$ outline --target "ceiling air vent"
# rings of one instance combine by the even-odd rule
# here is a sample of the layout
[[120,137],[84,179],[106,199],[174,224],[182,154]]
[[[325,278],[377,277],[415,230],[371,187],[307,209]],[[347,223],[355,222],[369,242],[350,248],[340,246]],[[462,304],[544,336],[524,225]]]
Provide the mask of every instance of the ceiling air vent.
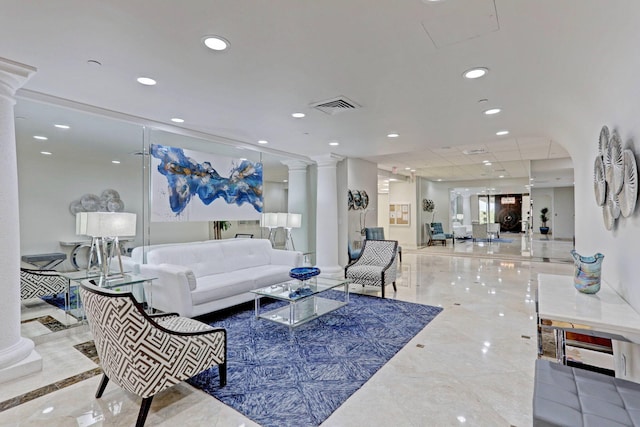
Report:
[[487,150],[484,148],[477,148],[473,149],[469,149],[463,150],[463,154],[468,155],[472,155],[483,154],[487,153]]
[[340,96],[332,99],[314,103],[310,105],[311,107],[319,110],[325,113],[330,115],[334,115],[341,112],[353,110],[361,108],[361,106],[353,101],[343,96]]

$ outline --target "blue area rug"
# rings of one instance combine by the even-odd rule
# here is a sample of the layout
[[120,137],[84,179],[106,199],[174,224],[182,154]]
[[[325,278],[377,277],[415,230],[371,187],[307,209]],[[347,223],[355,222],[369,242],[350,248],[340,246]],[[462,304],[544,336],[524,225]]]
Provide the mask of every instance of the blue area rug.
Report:
[[[287,327],[262,319],[255,320],[253,306],[239,306],[240,311],[216,314],[198,319],[214,326],[227,328],[228,344],[228,380],[225,388],[220,388],[217,367],[206,371],[188,381],[192,385],[201,389],[265,427],[304,426],[318,426],[433,319],[443,308],[352,294],[348,305],[298,327],[291,332]],[[344,294],[337,291],[328,291],[322,295],[342,301]],[[261,310],[268,310],[281,306],[282,302],[263,303]]]
[[[51,295],[52,296],[45,296],[41,297],[42,300],[62,310],[66,309],[65,308],[65,293],[61,293],[55,296]],[[77,286],[72,286],[70,290],[71,290],[70,301],[70,307],[76,307],[77,291]]]
[[496,238],[490,239],[476,238],[475,241],[478,242],[482,242],[501,243],[511,243],[515,240],[514,239],[508,238]]

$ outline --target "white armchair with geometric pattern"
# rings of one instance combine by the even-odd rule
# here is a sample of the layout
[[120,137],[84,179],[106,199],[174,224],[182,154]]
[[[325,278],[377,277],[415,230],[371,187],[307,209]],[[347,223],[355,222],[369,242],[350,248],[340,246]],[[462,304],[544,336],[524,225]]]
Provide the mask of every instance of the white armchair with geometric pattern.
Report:
[[131,293],[121,293],[97,287],[90,281],[82,281],[80,288],[80,295],[104,375],[96,393],[96,399],[101,397],[109,380],[126,390],[143,398],[136,426],[143,427],[154,395],[170,387],[214,366],[218,366],[221,388],[226,384],[226,360],[227,350],[226,329],[216,328],[190,318],[180,317],[175,313],[148,315]]
[[345,267],[345,278],[350,279],[354,283],[364,286],[376,286],[381,287],[382,297],[385,298],[385,286],[392,283],[395,292],[397,290],[396,286],[397,262],[397,252],[398,242],[394,240],[370,240],[368,239],[363,241],[363,246],[359,257],[353,262]]
[[39,298],[45,296],[63,294],[67,292],[67,280],[60,276],[58,272],[54,270],[36,270],[20,268],[20,281],[21,299]]

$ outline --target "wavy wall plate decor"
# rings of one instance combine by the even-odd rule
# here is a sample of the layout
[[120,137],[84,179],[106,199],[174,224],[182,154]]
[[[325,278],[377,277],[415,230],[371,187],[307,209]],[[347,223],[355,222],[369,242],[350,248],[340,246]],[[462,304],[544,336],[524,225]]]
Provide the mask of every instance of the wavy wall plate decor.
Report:
[[610,208],[610,211],[614,220],[614,221],[620,217],[621,211],[619,203],[618,196],[612,192],[608,192],[607,199],[607,204]]
[[624,178],[624,173],[623,152],[622,143],[618,134],[615,130],[610,138],[609,147],[609,156],[611,163],[611,178],[609,182],[611,186],[611,190],[614,194],[618,194],[622,189]]
[[622,190],[618,196],[620,205],[621,214],[625,217],[631,216],[634,211],[637,199],[638,187],[638,173],[636,161],[633,151],[629,149],[625,149],[623,153],[624,173],[624,182]]
[[607,125],[603,126],[600,133],[599,142],[599,150],[600,156],[604,157],[605,153],[607,150],[608,145],[609,141],[609,130],[607,126],[605,126]]
[[603,206],[606,201],[606,185],[604,168],[604,164],[601,156],[597,155],[594,166],[594,190],[596,202],[598,206]]

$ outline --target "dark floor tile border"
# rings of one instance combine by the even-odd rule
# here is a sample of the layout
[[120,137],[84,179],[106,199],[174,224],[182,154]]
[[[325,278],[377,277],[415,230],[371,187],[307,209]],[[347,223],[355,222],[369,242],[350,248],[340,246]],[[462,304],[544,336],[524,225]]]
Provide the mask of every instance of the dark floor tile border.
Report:
[[21,324],[27,323],[35,321],[39,322],[53,332],[55,332],[67,329],[68,327],[50,315],[45,316],[37,317],[36,318],[28,319],[21,321]]
[[62,380],[37,389],[13,398],[12,398],[0,403],[0,412],[7,410],[48,394],[93,377],[102,373],[102,369],[98,367]]
[[[99,367],[92,369],[45,386],[39,388],[7,400],[0,403],[0,412],[7,410],[48,394],[59,390],[95,376],[102,374],[102,369]],[[93,341],[83,343],[72,346],[77,350],[97,364],[98,360]]]

